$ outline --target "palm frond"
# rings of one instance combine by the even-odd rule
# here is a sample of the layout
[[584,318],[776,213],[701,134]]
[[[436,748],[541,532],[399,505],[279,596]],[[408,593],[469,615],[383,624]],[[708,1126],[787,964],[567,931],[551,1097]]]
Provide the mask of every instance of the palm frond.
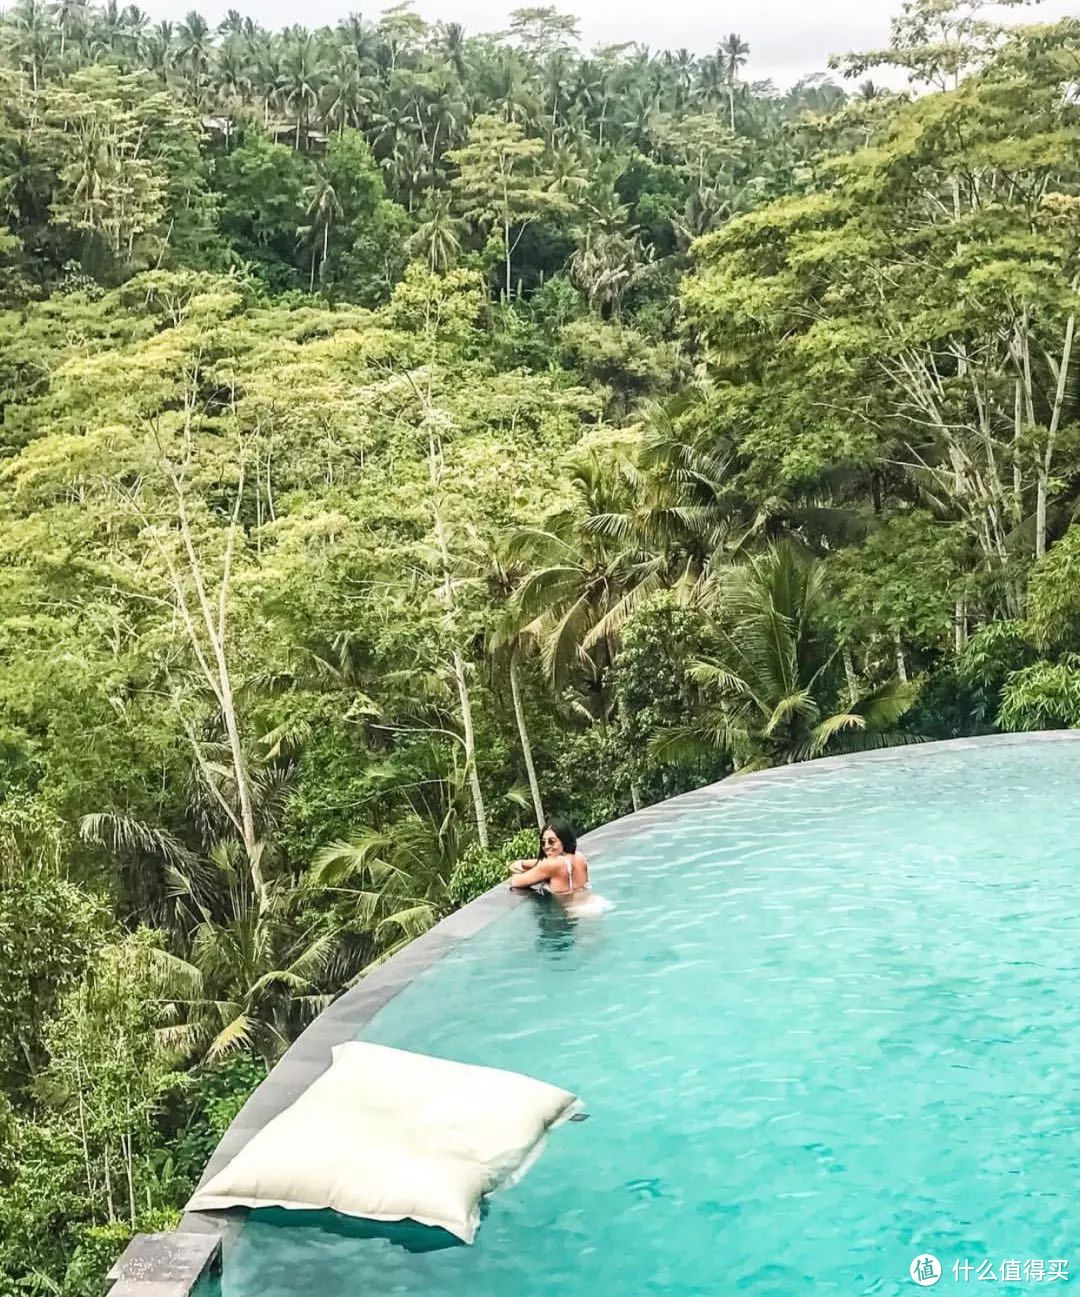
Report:
[[305,882],[318,887],[335,887],[351,876],[367,874],[379,859],[380,854],[392,851],[393,841],[388,835],[372,831],[346,840],[339,839],[322,848],[314,855]]
[[167,831],[130,817],[108,813],[86,814],[80,822],[80,835],[84,841],[104,846],[115,852],[156,857],[172,866],[190,866],[197,863],[198,857],[173,835]]
[[229,1021],[214,1038],[207,1051],[207,1058],[212,1061],[242,1048],[251,1049],[254,1042],[254,1025],[247,1015],[241,1013]]

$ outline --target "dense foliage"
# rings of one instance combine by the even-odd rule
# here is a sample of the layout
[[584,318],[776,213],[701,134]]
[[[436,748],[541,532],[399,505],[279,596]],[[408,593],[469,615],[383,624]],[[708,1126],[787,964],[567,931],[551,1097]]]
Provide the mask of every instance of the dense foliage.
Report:
[[747,46],[732,34],[708,57],[622,48],[579,54],[574,21],[549,9],[520,10],[499,38],[424,23],[406,6],[323,30],[270,33],[234,12],[215,33],[197,13],[153,28],[138,8],[20,0],[0,25],[0,1290],[91,1294],[130,1231],[169,1222],[242,1099],[316,1011],[366,969],[501,876],[547,814],[566,814],[582,829],[728,773],[868,746],[994,730],[1080,725],[1080,469],[1074,347],[1080,267],[1080,22],[1002,29],[972,0],[910,0],[886,50],[843,60],[849,78],[884,64],[909,74],[903,95],[811,78],[786,93],[746,79]]

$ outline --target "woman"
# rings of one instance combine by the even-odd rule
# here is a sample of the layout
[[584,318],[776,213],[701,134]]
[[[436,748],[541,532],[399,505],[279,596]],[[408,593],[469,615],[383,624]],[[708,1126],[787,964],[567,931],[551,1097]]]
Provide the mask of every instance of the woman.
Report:
[[510,867],[514,874],[509,883],[512,889],[531,888],[542,895],[569,896],[576,892],[586,892],[589,887],[589,869],[587,860],[577,849],[576,835],[571,825],[563,820],[553,820],[543,827],[540,836],[540,852],[536,861],[518,860],[511,863]]

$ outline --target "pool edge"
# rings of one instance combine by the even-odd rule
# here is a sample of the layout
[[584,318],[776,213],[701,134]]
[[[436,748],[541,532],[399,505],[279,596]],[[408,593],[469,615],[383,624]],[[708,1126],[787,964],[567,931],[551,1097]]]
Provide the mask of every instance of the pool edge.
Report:
[[[243,1147],[329,1067],[333,1047],[353,1039],[387,1003],[452,950],[527,899],[503,883],[448,916],[370,972],[337,998],[306,1028],[254,1092],[229,1127],[204,1170],[201,1185],[237,1155]],[[802,781],[852,765],[896,760],[912,754],[913,745],[921,753],[1038,742],[1080,742],[1080,729],[987,735],[878,748],[732,776],[624,816],[582,836],[581,845],[611,849],[645,825],[654,826],[697,806],[705,808],[718,800],[751,792],[766,784]],[[108,1274],[116,1297],[154,1297],[160,1277],[174,1262],[176,1248],[169,1246],[170,1235],[138,1235]],[[239,1233],[246,1212],[186,1212],[174,1232],[189,1241],[191,1254],[205,1258],[201,1269],[192,1272],[188,1287],[170,1288],[170,1297],[185,1297],[210,1269],[221,1264],[221,1254]],[[143,1270],[136,1281],[130,1274],[130,1257],[136,1250]]]

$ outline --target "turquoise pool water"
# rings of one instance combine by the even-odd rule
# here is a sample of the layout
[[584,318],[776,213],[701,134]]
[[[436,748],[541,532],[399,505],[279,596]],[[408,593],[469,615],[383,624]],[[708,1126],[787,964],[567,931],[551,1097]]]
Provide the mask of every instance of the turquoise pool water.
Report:
[[363,1036],[380,1042],[527,1072],[580,1092],[592,1117],[555,1131],[543,1156],[519,1185],[492,1198],[476,1245],[428,1249],[407,1229],[390,1241],[328,1216],[253,1215],[226,1257],[224,1297],[397,1297],[692,1297],[915,1293],[907,1268],[916,1253],[935,1253],[947,1271],[936,1291],[955,1288],[953,1262],[992,1263],[995,1293],[1038,1292],[1045,1284],[1002,1279],[1002,1261],[1069,1260],[1072,1279],[1080,1267],[1068,1215],[1080,1167],[1080,744],[1031,742],[1005,747],[908,749],[898,759],[811,770],[644,829],[625,846],[593,854],[594,885],[618,907],[601,919],[568,924],[554,905],[524,904],[460,947],[387,1005]]

